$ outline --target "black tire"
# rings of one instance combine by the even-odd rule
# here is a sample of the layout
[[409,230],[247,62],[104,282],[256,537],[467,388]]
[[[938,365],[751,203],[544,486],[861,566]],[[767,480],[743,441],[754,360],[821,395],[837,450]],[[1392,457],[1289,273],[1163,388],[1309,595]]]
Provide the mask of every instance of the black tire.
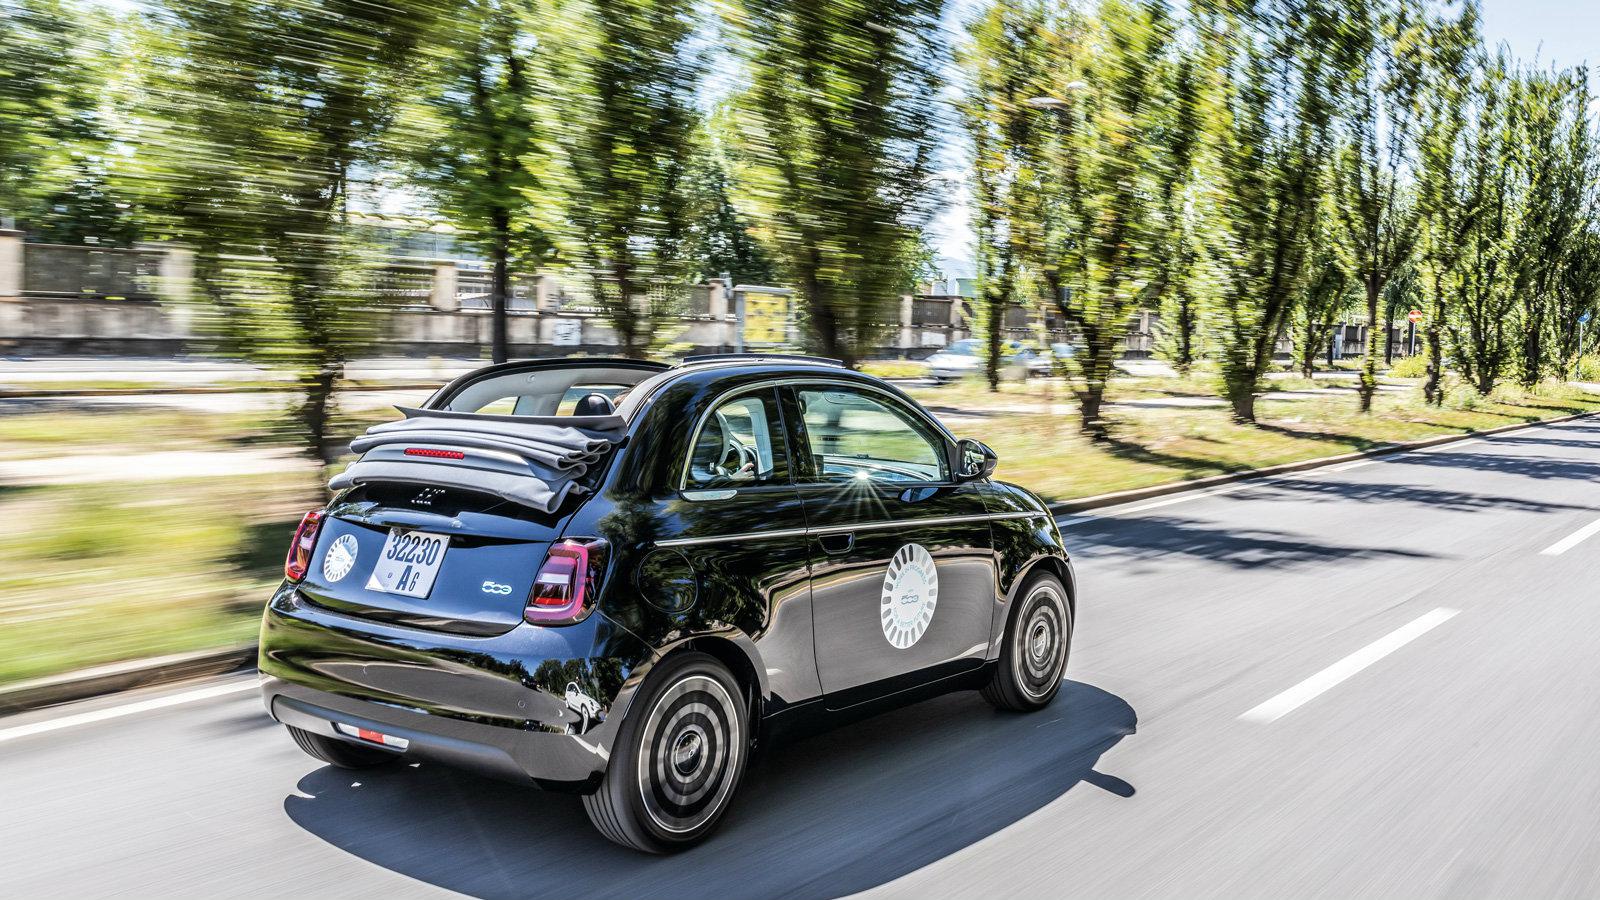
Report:
[[401,755],[397,752],[360,746],[349,742],[311,732],[292,726],[285,726],[297,745],[309,755],[333,766],[346,769],[366,769],[391,763]]
[[1072,612],[1064,586],[1056,576],[1047,572],[1039,572],[1030,577],[1019,594],[1020,598],[1007,626],[999,662],[989,683],[981,689],[982,696],[999,710],[1033,712],[1048,706],[1059,690],[1069,655],[1073,627]]
[[630,707],[613,748],[608,769],[599,790],[583,798],[585,810],[598,831],[615,843],[643,852],[666,853],[689,848],[709,835],[719,823],[735,795],[749,758],[750,736],[744,692],[725,666],[706,653],[686,652],[668,658],[650,677]]

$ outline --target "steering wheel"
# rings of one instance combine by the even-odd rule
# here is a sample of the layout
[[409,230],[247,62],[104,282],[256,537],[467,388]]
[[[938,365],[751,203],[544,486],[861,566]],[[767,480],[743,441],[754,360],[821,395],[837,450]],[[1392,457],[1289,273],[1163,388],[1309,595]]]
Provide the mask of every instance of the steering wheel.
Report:
[[718,462],[712,466],[713,471],[725,477],[734,477],[748,466],[751,477],[758,470],[758,460],[754,448],[746,446],[730,436],[725,436],[718,458]]

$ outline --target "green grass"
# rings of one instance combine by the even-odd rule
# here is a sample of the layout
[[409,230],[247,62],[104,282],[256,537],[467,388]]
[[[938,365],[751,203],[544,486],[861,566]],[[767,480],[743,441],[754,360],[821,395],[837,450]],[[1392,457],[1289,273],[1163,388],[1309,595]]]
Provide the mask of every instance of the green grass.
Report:
[[15,488],[0,492],[0,515],[9,525],[0,539],[0,684],[113,661],[226,645],[249,640],[256,628],[261,607],[279,576],[289,533],[302,512],[319,502],[310,478],[255,476],[104,485]]
[[1369,449],[1386,444],[1545,419],[1573,413],[1600,410],[1600,395],[1553,384],[1530,392],[1504,387],[1485,401],[1469,390],[1456,389],[1443,409],[1424,405],[1419,390],[1378,394],[1372,415],[1357,412],[1355,393],[1259,402],[1257,425],[1234,424],[1227,408],[1110,410],[1110,440],[1098,442],[1082,437],[1072,416],[1039,414],[1000,414],[957,428],[957,434],[986,440],[1001,455],[998,477],[1024,485],[1052,500],[1065,500]]

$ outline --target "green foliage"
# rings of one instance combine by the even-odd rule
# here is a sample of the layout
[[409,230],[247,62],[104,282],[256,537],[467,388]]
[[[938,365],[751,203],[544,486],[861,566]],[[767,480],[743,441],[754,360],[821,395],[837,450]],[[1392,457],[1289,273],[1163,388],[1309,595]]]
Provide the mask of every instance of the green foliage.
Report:
[[685,271],[690,279],[701,281],[730,274],[733,284],[777,285],[781,282],[778,266],[771,252],[755,237],[753,221],[736,206],[734,177],[738,135],[733,128],[731,111],[725,107],[715,112],[696,129],[692,154],[685,176],[687,216],[686,235],[682,252]]
[[1419,354],[1398,359],[1387,371],[1387,376],[1395,378],[1421,378],[1427,375],[1427,358],[1423,355]]
[[1330,206],[1343,230],[1337,246],[1344,254],[1343,267],[1363,291],[1369,328],[1359,384],[1360,409],[1370,412],[1377,387],[1377,361],[1380,339],[1380,302],[1390,281],[1408,264],[1418,237],[1420,211],[1409,190],[1405,175],[1413,156],[1418,129],[1417,102],[1423,71],[1418,48],[1426,40],[1421,12],[1415,0],[1350,0],[1345,16],[1346,25],[1335,44],[1335,62],[1343,77],[1339,87],[1346,98],[1338,121],[1343,142],[1332,161],[1335,200]]
[[1217,335],[1222,376],[1236,419],[1253,422],[1263,377],[1298,297],[1309,262],[1312,236],[1328,185],[1327,165],[1334,145],[1333,127],[1341,82],[1337,51],[1343,26],[1339,9],[1321,1],[1272,0],[1241,9],[1231,4],[1199,4],[1197,23],[1218,98],[1209,126],[1217,158],[1214,200],[1220,222],[1217,237],[1222,286],[1209,323]]
[[1592,383],[1600,382],[1600,355],[1594,354],[1587,354],[1577,359],[1573,365],[1572,376],[1574,380]]
[[745,88],[736,96],[740,142],[737,200],[793,281],[801,302],[808,345],[821,354],[854,363],[892,320],[900,295],[913,287],[922,228],[932,211],[925,183],[933,173],[937,94],[941,67],[940,0],[842,0],[825,4],[806,0],[750,0],[728,12],[743,60]]
[[472,0],[441,20],[439,26],[417,50],[423,88],[401,111],[399,125],[393,132],[397,158],[442,214],[463,229],[462,237],[492,262],[491,302],[495,315],[492,355],[497,362],[508,358],[505,309],[512,266],[536,270],[553,251],[549,204],[537,205],[534,198],[546,198],[550,151],[533,86],[544,81],[539,28],[542,3],[512,4],[494,0]]
[[986,377],[991,390],[998,390],[1007,310],[1016,304],[1033,305],[1037,291],[1030,290],[1042,267],[1045,181],[1050,163],[1047,154],[1048,118],[1064,110],[1038,107],[1041,102],[1065,106],[1072,101],[1054,94],[1059,85],[1078,84],[1069,71],[1073,53],[1069,45],[1076,25],[1064,16],[1051,16],[1044,3],[996,1],[972,25],[969,44],[959,58],[972,86],[960,106],[964,124],[974,144],[972,179],[979,282],[977,310],[985,339]]
[[306,397],[300,413],[310,452],[327,462],[336,451],[327,441],[328,402],[346,358],[370,336],[370,270],[376,261],[348,229],[351,195],[362,169],[377,160],[382,137],[407,86],[408,62],[433,20],[434,8],[418,4],[373,4],[351,0],[310,0],[290,6],[261,5],[233,0],[194,0],[161,11],[167,41],[153,48],[161,77],[156,110],[166,125],[145,144],[149,199],[169,218],[172,235],[195,247],[198,286],[222,314],[217,319],[237,350],[297,370]]
[[691,0],[591,0],[560,5],[555,35],[539,50],[562,59],[556,76],[563,91],[557,116],[566,182],[563,212],[568,224],[566,253],[590,274],[594,296],[616,334],[625,356],[642,356],[662,312],[647,301],[651,282],[679,277],[687,231],[685,175],[693,151],[696,116],[693,103],[702,68],[687,42],[697,23],[697,5]]

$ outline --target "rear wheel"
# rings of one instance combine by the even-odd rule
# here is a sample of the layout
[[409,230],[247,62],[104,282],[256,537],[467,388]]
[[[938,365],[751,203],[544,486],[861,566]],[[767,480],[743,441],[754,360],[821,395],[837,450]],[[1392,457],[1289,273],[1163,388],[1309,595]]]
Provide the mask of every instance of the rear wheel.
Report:
[[310,756],[336,767],[348,769],[362,769],[383,765],[394,761],[400,754],[390,751],[370,748],[311,732],[292,726],[286,726],[297,745]]
[[650,678],[632,705],[620,731],[605,778],[597,792],[584,798],[585,809],[597,829],[613,842],[645,852],[662,853],[688,848],[709,835],[725,812],[741,780],[747,760],[749,735],[744,694],[727,668],[708,654],[689,652],[669,658]]
[[1020,593],[1021,599],[1009,623],[998,665],[990,681],[981,691],[984,698],[999,709],[1029,713],[1047,706],[1059,690],[1068,659],[1073,625],[1071,612],[1062,583],[1052,573],[1040,572],[1030,578]]

